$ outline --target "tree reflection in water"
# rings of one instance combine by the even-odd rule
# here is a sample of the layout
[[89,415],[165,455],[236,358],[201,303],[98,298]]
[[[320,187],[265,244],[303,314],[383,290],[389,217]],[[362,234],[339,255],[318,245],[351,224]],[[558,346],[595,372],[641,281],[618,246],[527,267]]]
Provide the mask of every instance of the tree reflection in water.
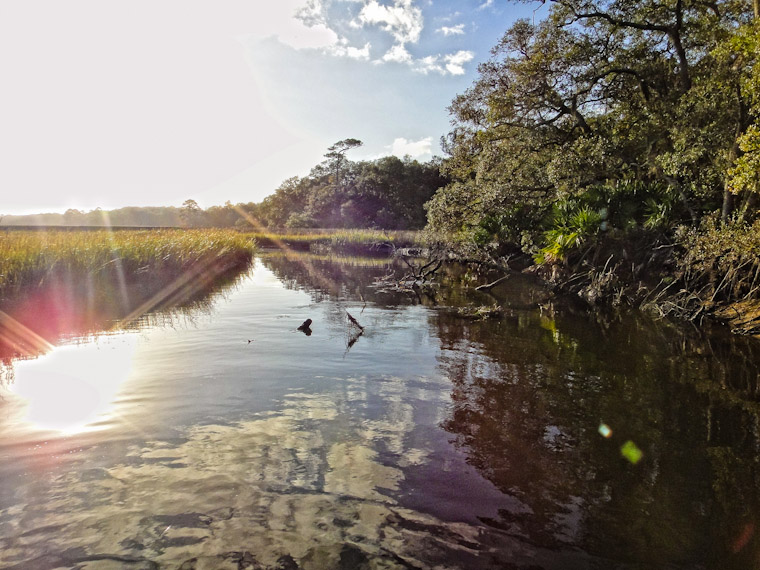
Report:
[[[688,329],[631,315],[609,322],[565,308],[554,310],[549,306],[541,312],[522,312],[501,320],[468,321],[443,313],[436,320],[443,347],[441,366],[453,383],[451,414],[442,424],[475,467],[505,493],[518,497],[524,507],[484,522],[541,544],[570,544],[602,557],[644,563],[706,564],[716,568],[758,568],[755,530],[758,511],[757,473],[758,423],[757,387],[760,352],[755,340],[729,337],[719,331],[704,336]],[[643,460],[632,466],[619,452],[628,440],[643,449]],[[603,422],[613,429],[610,438],[603,437],[597,429]]]
[[[760,346],[755,339],[735,337],[707,326],[704,332],[635,314],[606,315],[573,309],[571,304],[553,303],[525,277],[515,276],[493,292],[496,298],[470,294],[459,286],[468,275],[463,267],[448,267],[442,278],[447,285],[436,294],[442,309],[432,313],[432,324],[441,340],[440,370],[452,381],[450,413],[440,426],[455,436],[453,441],[473,467],[513,501],[495,517],[482,519],[490,526],[548,548],[577,547],[597,557],[657,567],[665,563],[716,568],[760,568],[758,470],[756,456],[760,446]],[[415,296],[390,297],[369,287],[345,266],[324,261],[317,270],[280,258],[266,261],[275,270],[296,278],[293,283],[337,296],[354,295],[387,305],[420,302]],[[496,302],[507,308],[502,319],[464,319],[451,308]],[[642,452],[642,460],[634,465],[620,453],[626,444]],[[608,438],[598,433],[602,423],[612,428]]]

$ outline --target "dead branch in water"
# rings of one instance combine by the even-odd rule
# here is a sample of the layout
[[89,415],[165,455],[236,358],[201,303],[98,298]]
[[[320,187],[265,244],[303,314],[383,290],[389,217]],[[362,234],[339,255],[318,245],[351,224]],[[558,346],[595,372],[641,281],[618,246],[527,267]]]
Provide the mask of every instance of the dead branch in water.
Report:
[[441,267],[443,263],[443,258],[435,258],[428,262],[420,266],[412,262],[402,255],[401,259],[412,271],[410,275],[405,276],[403,280],[408,280],[424,282],[438,271]]
[[487,284],[481,285],[475,288],[476,291],[489,291],[502,282],[510,277],[509,273],[492,282]]
[[350,322],[362,331],[364,331],[364,327],[347,311],[346,312],[347,316]]
[[364,327],[346,310],[346,314],[351,325],[359,329],[349,333],[349,337],[346,345],[346,349],[343,355],[344,360],[350,350],[358,340],[364,333]]

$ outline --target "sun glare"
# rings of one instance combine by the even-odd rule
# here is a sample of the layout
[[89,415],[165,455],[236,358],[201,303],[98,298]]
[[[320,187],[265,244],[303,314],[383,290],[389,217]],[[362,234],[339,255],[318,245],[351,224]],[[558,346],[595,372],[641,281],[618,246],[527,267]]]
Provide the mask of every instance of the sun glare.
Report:
[[101,337],[96,341],[58,347],[48,354],[34,360],[15,362],[15,382],[9,389],[27,402],[23,420],[41,429],[50,429],[68,434],[101,429],[113,414],[116,395],[132,369],[132,362],[137,342],[137,335],[129,334]]

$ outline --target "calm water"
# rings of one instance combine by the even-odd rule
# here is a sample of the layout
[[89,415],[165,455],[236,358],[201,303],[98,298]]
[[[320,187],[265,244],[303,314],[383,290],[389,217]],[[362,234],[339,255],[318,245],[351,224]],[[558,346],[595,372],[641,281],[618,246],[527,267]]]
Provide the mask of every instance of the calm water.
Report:
[[[383,290],[372,284],[393,270],[386,261],[264,254],[249,273],[176,311],[154,312],[126,326],[107,316],[66,329],[60,322],[43,330],[56,347],[38,348],[34,359],[6,349],[4,386],[0,390],[0,567],[40,570],[59,568],[208,568],[355,569],[363,568],[562,569],[760,568],[758,342],[630,316],[602,317],[552,303],[519,275],[488,296],[449,287],[427,295]],[[498,318],[478,319],[459,315],[457,307],[496,303],[507,308]],[[313,319],[310,336],[295,329],[307,318]],[[346,310],[364,326],[363,335],[347,321]],[[446,282],[468,279],[451,267]]]

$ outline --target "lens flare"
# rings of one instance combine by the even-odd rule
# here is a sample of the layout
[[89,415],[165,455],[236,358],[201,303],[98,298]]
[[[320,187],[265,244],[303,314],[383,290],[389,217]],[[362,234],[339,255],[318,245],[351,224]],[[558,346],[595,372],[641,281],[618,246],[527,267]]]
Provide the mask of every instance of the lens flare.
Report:
[[637,464],[641,460],[643,456],[643,452],[639,448],[633,441],[629,440],[622,445],[621,450],[621,455],[626,459],[632,464]]

